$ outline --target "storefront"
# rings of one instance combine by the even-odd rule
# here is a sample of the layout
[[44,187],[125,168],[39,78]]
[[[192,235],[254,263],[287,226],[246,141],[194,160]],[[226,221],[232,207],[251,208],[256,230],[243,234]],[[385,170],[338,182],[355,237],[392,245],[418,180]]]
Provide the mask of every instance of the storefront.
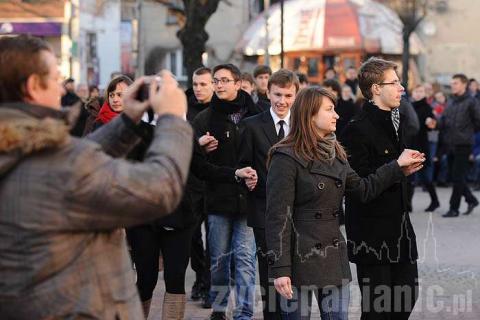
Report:
[[[394,12],[380,3],[370,0],[286,0],[284,6],[284,51],[285,67],[294,70],[306,73],[311,83],[322,83],[327,68],[333,68],[337,73],[339,80],[343,80],[345,70],[351,66],[358,68],[364,59],[372,55],[383,56],[400,61],[402,50],[402,23]],[[263,63],[267,45],[272,68],[277,70],[280,66],[280,6],[276,3],[269,11],[257,17],[246,31],[237,48],[248,59],[257,58],[257,63]],[[411,53],[414,56],[422,52],[422,45],[418,37],[414,34],[411,38]],[[268,37],[266,30],[266,18],[268,14]]]

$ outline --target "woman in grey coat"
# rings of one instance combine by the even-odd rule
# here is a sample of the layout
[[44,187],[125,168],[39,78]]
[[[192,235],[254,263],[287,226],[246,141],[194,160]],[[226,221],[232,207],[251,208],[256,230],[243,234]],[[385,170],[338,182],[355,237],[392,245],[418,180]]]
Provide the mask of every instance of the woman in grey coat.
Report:
[[291,110],[291,130],[288,136],[272,148],[267,183],[266,238],[269,252],[270,277],[274,279],[275,288],[284,297],[288,299],[288,304],[282,303],[282,316],[289,319],[309,319],[312,293],[316,295],[322,319],[347,319],[349,296],[348,283],[352,280],[347,255],[346,242],[340,231],[337,217],[340,211],[341,200],[345,192],[352,193],[363,201],[370,201],[403,176],[418,171],[422,166],[424,155],[415,150],[405,150],[398,159],[379,168],[374,174],[362,179],[349,166],[345,151],[335,138],[336,123],[339,117],[335,111],[335,98],[327,91],[318,87],[312,87],[299,92]]

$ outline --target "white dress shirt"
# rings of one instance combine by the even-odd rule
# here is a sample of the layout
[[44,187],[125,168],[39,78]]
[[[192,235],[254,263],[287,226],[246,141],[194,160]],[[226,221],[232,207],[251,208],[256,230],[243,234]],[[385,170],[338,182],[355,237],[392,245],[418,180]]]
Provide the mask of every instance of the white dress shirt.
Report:
[[285,136],[287,136],[290,130],[290,110],[288,111],[287,116],[283,119],[281,119],[270,107],[270,113],[274,121],[276,132],[278,136],[278,134],[280,129],[280,125],[278,122],[282,120],[286,123],[283,124],[284,133],[285,131]]

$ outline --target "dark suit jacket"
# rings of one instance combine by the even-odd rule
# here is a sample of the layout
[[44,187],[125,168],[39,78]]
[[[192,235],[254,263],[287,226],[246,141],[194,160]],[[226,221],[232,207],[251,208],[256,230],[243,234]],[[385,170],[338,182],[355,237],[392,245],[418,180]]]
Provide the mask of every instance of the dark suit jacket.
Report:
[[[346,200],[346,228],[348,240],[349,257],[351,262],[365,264],[383,264],[415,261],[417,257],[417,252],[415,236],[407,210],[407,198],[406,180],[405,176],[402,181],[391,186],[370,203],[362,203],[347,195]],[[343,140],[348,154],[351,167],[362,177],[366,177],[384,164],[397,159],[405,147],[404,134],[405,116],[400,112],[399,141],[396,136],[391,119],[391,113],[380,109],[366,101],[362,110],[348,125],[343,134]]]
[[266,163],[269,151],[272,146],[278,142],[274,121],[270,113],[270,109],[259,114],[245,119],[244,122],[245,129],[240,151],[239,164],[240,167],[250,166],[257,171],[258,179],[257,185],[253,191],[249,193],[248,202],[249,212],[247,222],[250,227],[263,228],[265,227],[266,186],[267,170]]

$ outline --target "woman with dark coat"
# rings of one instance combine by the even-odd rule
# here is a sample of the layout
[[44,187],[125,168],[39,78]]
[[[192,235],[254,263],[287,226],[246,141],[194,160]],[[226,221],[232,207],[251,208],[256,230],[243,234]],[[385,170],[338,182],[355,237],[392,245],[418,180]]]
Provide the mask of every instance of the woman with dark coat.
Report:
[[336,123],[339,117],[335,110],[335,97],[328,91],[315,86],[300,91],[291,109],[291,130],[288,136],[272,148],[267,184],[266,236],[271,276],[274,280],[275,289],[285,298],[289,300],[289,314],[282,309],[282,315],[289,319],[309,319],[312,293],[316,295],[322,319],[346,319],[349,301],[349,285],[351,275],[347,255],[346,242],[340,230],[337,217],[344,193],[350,193],[365,202],[376,197],[405,174],[410,174],[420,169],[423,157],[418,151],[405,150],[397,160],[386,164],[366,178],[360,178],[349,166],[345,152],[335,138]]
[[425,89],[421,84],[415,87],[412,93],[413,102],[412,104],[419,120],[420,128],[417,134],[412,147],[426,155],[425,167],[417,173],[417,178],[420,183],[422,183],[430,195],[431,201],[430,205],[425,210],[425,212],[431,212],[440,207],[439,201],[433,181],[433,156],[430,151],[430,143],[428,137],[428,133],[430,130],[426,123],[428,118],[435,119],[432,107],[428,103],[426,98]]

